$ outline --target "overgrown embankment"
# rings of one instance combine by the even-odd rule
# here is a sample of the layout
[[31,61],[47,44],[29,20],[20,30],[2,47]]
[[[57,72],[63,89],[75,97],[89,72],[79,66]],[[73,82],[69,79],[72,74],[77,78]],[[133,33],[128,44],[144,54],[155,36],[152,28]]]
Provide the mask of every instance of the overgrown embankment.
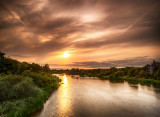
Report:
[[55,89],[59,87],[59,78],[46,73],[36,73],[28,71],[24,71],[22,75],[21,76],[17,75],[9,75],[1,76],[0,79],[0,102],[0,112],[2,117],[22,117],[27,115],[42,107],[45,101],[50,95],[53,89]]
[[146,85],[150,85],[148,86],[153,85],[155,87],[160,87],[160,80],[148,79],[141,78],[131,77],[113,77],[107,76],[104,76],[100,77],[100,79],[105,80],[109,80],[115,82],[122,82],[126,81],[132,84],[137,84]]
[[59,78],[56,76],[52,76],[51,71],[48,65],[41,66],[38,64],[34,63],[20,62],[16,60],[6,57],[4,53],[0,52],[0,117],[23,117],[28,115],[38,109],[40,109],[43,105],[45,101],[50,95],[53,90],[59,87]]

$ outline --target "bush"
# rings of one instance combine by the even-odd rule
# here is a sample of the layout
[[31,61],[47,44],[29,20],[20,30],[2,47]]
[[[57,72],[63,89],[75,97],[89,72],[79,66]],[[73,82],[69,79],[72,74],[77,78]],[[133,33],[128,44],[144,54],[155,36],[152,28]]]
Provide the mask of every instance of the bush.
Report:
[[139,82],[139,80],[138,79],[134,77],[129,77],[131,78],[125,78],[124,80],[128,81],[128,83],[133,84],[138,84]]
[[1,107],[2,106],[3,107],[2,111],[3,115],[3,117],[22,117],[27,115],[32,112],[33,112],[37,109],[41,108],[42,107],[44,102],[42,98],[42,97],[37,98],[31,97],[22,99],[19,100],[9,101],[2,103]]
[[35,86],[35,85],[31,78],[22,76],[12,75],[5,75],[7,76],[0,77],[0,86],[1,84],[0,91],[0,99],[1,103],[0,106],[0,115],[8,117],[21,117],[29,114],[30,113],[43,106],[45,95],[49,93],[47,92],[44,93],[44,90],[41,89]]
[[20,76],[14,75],[9,75],[5,76],[1,78],[0,79],[0,96],[1,94],[0,99],[0,101],[10,100],[17,99],[25,98],[29,97],[38,96],[43,94],[42,90],[35,86],[31,78],[27,77]]
[[33,72],[29,71],[31,70],[27,70],[22,73],[23,76],[27,76],[33,79],[34,82],[37,86],[42,88],[48,86],[53,88],[57,88],[59,85],[59,78],[57,76],[53,76],[50,74],[42,72],[37,73]]
[[147,72],[143,70],[142,69],[139,73],[139,77],[142,78],[146,78],[146,79],[150,77],[150,74]]
[[13,97],[15,97],[17,99],[25,98],[30,97],[37,97],[43,94],[42,90],[37,87],[36,88],[33,84],[33,82],[28,81],[28,79],[24,80],[22,82],[18,83],[15,85],[14,86],[12,91],[13,93],[12,92]]
[[[57,88],[59,85],[59,78],[50,74],[49,74],[51,70],[47,64],[43,67],[35,63],[30,64],[26,62],[19,62],[8,57],[6,57],[4,53],[0,52],[0,117],[23,117],[29,114],[42,107],[44,103],[44,100],[48,98],[52,90],[52,88]],[[17,75],[11,75],[13,74],[19,74]],[[44,73],[47,72],[49,73]]]
[[102,76],[101,79],[103,80],[107,79],[105,80],[109,79],[109,76]]

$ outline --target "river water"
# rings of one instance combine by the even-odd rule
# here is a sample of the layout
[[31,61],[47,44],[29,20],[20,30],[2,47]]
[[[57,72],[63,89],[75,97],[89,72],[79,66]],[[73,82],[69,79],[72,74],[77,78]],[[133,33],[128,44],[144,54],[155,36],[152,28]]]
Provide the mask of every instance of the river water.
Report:
[[152,87],[137,85],[132,85],[127,82],[118,83],[114,83],[107,80],[101,80],[97,78],[89,78],[87,77],[81,78],[77,76],[72,77],[67,75],[63,75],[59,76],[64,84],[61,84],[61,85],[58,90],[54,91],[50,97],[46,102],[43,108],[43,109],[40,110],[31,115],[30,117],[160,117],[160,93],[158,93],[157,89],[156,89]]

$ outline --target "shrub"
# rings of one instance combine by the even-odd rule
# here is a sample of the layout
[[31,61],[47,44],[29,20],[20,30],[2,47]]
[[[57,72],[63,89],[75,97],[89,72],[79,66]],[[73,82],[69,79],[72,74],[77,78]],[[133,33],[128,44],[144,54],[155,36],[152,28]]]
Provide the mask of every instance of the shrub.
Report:
[[2,117],[23,117],[27,115],[32,112],[33,112],[37,109],[41,108],[42,107],[44,102],[42,98],[43,97],[33,98],[35,97],[31,97],[22,99],[18,100],[10,101],[3,102],[1,106],[3,107],[2,112],[3,113]]
[[34,82],[37,86],[42,88],[48,86],[53,88],[57,88],[59,85],[59,78],[57,76],[53,76],[50,74],[42,72],[37,73],[33,72],[29,71],[31,70],[27,70],[22,73],[23,76],[27,76],[33,79]]
[[0,79],[0,96],[1,94],[0,99],[0,101],[10,100],[17,99],[26,98],[32,96],[30,97],[34,96],[38,96],[43,94],[42,90],[36,87],[33,82],[31,78],[27,77],[20,76],[14,75],[8,75],[1,78]]
[[33,82],[31,82],[27,79],[25,80],[21,81],[23,82],[18,83],[15,85],[14,86],[12,91],[13,93],[12,92],[13,97],[15,97],[17,99],[25,98],[30,97],[34,97],[35,96],[36,97],[41,95],[42,94],[42,90],[37,87],[36,88],[33,84]]

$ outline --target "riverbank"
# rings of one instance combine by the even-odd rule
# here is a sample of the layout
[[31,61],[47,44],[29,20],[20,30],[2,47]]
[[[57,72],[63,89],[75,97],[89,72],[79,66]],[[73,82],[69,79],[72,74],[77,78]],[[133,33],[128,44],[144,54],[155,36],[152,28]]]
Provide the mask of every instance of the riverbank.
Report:
[[99,77],[101,79],[106,79],[117,81],[127,81],[131,83],[137,84],[139,83],[143,85],[152,85],[158,87],[160,87],[160,66],[157,66],[152,74],[148,73],[147,71],[147,67],[145,66],[141,68],[125,67],[127,68],[117,68],[113,67],[108,69],[79,69],[63,70],[52,70],[53,73],[65,73],[71,75],[79,75],[81,77],[86,77],[84,76],[93,77]]
[[5,53],[0,52],[0,117],[23,117],[28,115],[38,109],[40,109],[51,94],[51,92],[59,87],[59,84],[60,80],[57,76],[53,76],[50,69],[48,64],[45,64],[44,66],[34,63],[20,62],[18,61],[5,56]]
[[35,73],[28,71],[25,73],[24,71],[23,75],[9,75],[1,76],[0,79],[0,85],[1,85],[0,89],[0,93],[1,97],[0,98],[1,101],[0,106],[0,117],[22,117],[26,116],[35,111],[38,109],[42,108],[44,103],[48,99],[51,94],[53,90],[57,89],[59,86],[59,79],[57,76],[53,76],[49,74],[45,73],[43,73],[43,75],[40,73]]
[[141,78],[131,77],[115,77],[105,76],[101,76],[103,77],[98,77],[103,80],[118,81],[127,81],[132,84],[136,84],[147,85],[153,85],[155,87],[160,87],[160,80],[148,79]]

